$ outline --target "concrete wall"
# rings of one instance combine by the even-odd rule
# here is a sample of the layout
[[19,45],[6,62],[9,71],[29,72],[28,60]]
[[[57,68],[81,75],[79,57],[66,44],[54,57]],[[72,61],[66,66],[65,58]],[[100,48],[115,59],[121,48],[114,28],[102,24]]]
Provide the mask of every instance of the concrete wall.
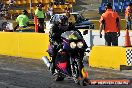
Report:
[[92,48],[92,49],[90,53],[89,60],[89,65],[93,67],[102,68],[112,69],[116,69],[120,70],[122,68],[119,66],[123,65],[127,66],[128,65],[126,56],[126,52],[127,48],[119,47],[115,46],[117,47],[113,46],[114,47],[106,46],[95,46],[93,47]]
[[[121,31],[121,34],[119,38],[118,39],[118,46],[105,46],[105,43],[104,34],[102,38],[100,38],[99,33],[99,29],[98,31],[96,30],[88,30],[88,34],[84,35],[83,36],[86,42],[89,47],[90,50],[91,48],[91,52],[87,55],[89,55],[88,62],[89,60],[89,66],[94,67],[101,68],[112,69],[116,69],[120,70],[122,65],[127,66],[128,66],[128,64],[132,65],[132,60],[130,59],[132,54],[131,51],[132,51],[132,47],[123,47],[125,43],[125,37],[126,31]],[[132,43],[132,31],[129,31],[130,39]],[[83,32],[84,30],[81,31],[83,35]]]
[[[20,33],[15,32],[11,33],[7,32],[0,32],[0,42],[1,40],[0,47],[0,54],[6,54],[20,56],[29,56],[29,58],[32,57],[30,53],[34,54],[39,53],[39,55],[33,55],[33,58],[37,58],[44,53],[48,46],[49,41],[48,34],[34,33],[22,33],[18,32]],[[99,35],[99,31],[95,30],[88,30],[88,34],[84,35],[83,36],[87,44],[91,49],[93,47],[91,46],[105,45],[105,40],[104,38],[100,38]],[[121,36],[119,38],[119,46],[124,46],[124,42],[125,31],[121,31]],[[130,34],[129,34],[131,38],[131,42],[132,40],[132,31],[130,31]],[[84,30],[81,30],[82,34]]]
[[42,56],[46,56],[49,54],[46,51],[48,48],[49,41],[48,34],[38,33],[27,33],[17,32],[19,33],[15,32],[12,33],[8,32],[0,32],[0,54],[5,55],[15,56],[22,57],[30,58],[41,59]]

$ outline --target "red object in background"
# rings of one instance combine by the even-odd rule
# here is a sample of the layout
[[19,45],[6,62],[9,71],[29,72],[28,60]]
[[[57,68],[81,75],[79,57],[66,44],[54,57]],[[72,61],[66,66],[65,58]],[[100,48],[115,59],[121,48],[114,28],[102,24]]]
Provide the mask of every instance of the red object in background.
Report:
[[126,47],[130,47],[131,45],[131,43],[129,33],[128,29],[126,29],[125,41],[125,45]]
[[34,20],[35,28],[35,32],[38,32],[38,21],[37,16],[34,16]]

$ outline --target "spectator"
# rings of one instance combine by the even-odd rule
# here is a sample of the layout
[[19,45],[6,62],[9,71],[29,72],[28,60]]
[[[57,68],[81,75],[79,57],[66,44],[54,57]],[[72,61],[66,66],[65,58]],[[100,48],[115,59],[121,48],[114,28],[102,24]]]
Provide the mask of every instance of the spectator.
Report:
[[35,15],[37,16],[39,26],[38,27],[38,32],[40,33],[44,33],[45,32],[44,29],[44,25],[45,13],[42,9],[43,6],[44,8],[44,6],[40,1],[37,6],[38,7],[35,11]]
[[129,4],[126,9],[125,11],[125,15],[126,25],[126,29],[131,30],[131,23],[132,15],[131,17],[132,9],[132,3],[129,3]]
[[102,15],[99,22],[100,22],[100,38],[102,38],[102,30],[104,29],[105,34],[104,38],[105,36],[106,45],[111,46],[111,44],[114,46],[118,46],[118,38],[120,35],[120,18],[118,14],[117,13],[117,12],[112,11],[112,8],[111,3],[108,3],[106,7],[106,12],[102,14]]
[[0,5],[0,11],[2,9],[4,4],[1,2]]
[[56,0],[54,1],[55,5],[61,5],[59,4],[64,5],[65,4],[65,0]]
[[63,5],[65,4],[65,0],[60,0],[60,4]]
[[54,4],[57,5],[59,5],[59,0],[54,0]]
[[13,8],[15,5],[15,0],[9,0],[9,4],[8,8],[10,9],[14,9]]
[[1,1],[0,6],[0,16],[2,13],[2,9],[4,5]]
[[15,30],[18,28],[16,27],[23,28],[27,27],[29,20],[28,15],[27,17],[28,13],[25,9],[22,14],[17,17],[16,22],[19,24],[15,27],[14,31]]
[[47,17],[50,19],[53,15],[53,3],[50,3],[49,6],[47,13]]
[[9,4],[14,4],[15,2],[15,0],[9,0]]
[[7,9],[5,4],[2,4],[1,12],[0,12],[2,17],[7,18],[8,18],[8,9]]
[[3,31],[6,32],[13,32],[13,23],[9,22],[3,22],[2,25]]

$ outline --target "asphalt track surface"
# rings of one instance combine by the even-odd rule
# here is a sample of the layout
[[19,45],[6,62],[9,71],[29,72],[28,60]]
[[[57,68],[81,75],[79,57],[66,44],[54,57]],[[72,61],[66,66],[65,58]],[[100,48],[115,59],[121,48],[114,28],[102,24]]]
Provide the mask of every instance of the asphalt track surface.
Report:
[[[132,88],[132,85],[93,85],[81,86],[74,83],[72,79],[65,79],[64,81],[60,82],[56,82],[54,81],[52,76],[49,71],[48,71],[46,66],[43,64],[42,60],[27,59],[18,57],[4,56],[0,56],[0,88]],[[108,70],[92,68],[89,68],[89,78],[92,79],[103,79],[107,78],[116,79],[132,79],[132,71],[122,71],[122,72],[114,70]]]

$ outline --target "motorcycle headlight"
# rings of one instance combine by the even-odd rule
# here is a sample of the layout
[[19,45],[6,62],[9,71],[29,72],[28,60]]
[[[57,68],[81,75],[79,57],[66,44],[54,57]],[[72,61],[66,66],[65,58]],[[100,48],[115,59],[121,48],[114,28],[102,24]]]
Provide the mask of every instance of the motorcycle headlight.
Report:
[[83,47],[83,43],[82,42],[78,42],[77,45],[78,48],[82,48]]
[[75,42],[71,42],[70,45],[70,46],[73,50],[76,46],[76,43]]

